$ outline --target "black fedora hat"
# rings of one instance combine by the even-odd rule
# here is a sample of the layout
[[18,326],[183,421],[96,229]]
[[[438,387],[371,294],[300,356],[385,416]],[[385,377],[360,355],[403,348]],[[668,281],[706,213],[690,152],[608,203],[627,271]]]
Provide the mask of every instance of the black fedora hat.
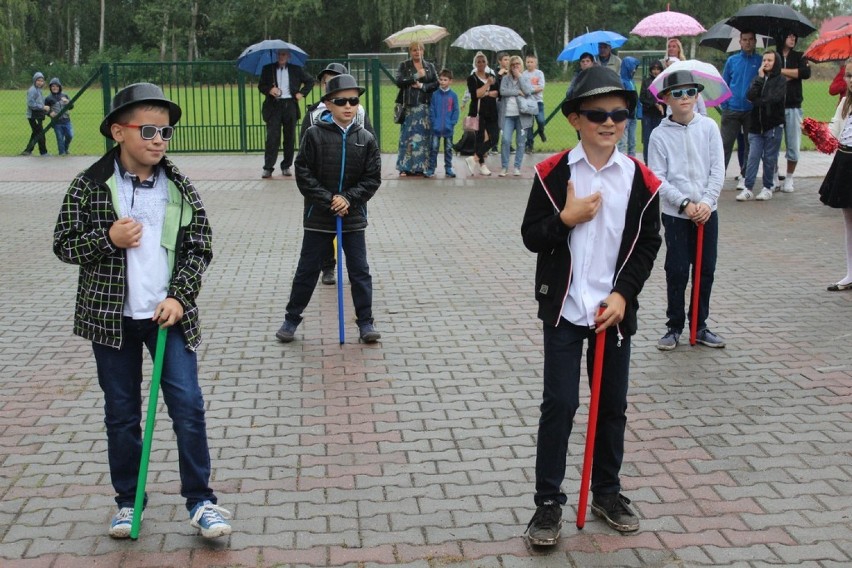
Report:
[[619,76],[610,68],[599,66],[594,66],[580,72],[573,85],[566,93],[566,97],[561,106],[562,113],[567,116],[578,109],[583,100],[592,97],[607,95],[615,95],[622,96],[626,99],[628,110],[632,113],[636,108],[638,97],[636,91],[625,89]]
[[328,75],[335,76],[348,73],[347,68],[343,64],[332,62],[327,65],[326,68],[321,71],[317,74],[317,80],[322,81],[323,76]]
[[660,98],[669,91],[681,87],[696,87],[699,93],[704,89],[703,85],[695,80],[695,78],[691,72],[687,70],[678,70],[667,74],[664,78],[662,87],[659,93]]
[[110,110],[100,125],[101,135],[113,140],[110,127],[115,121],[117,114],[138,103],[159,103],[169,108],[169,124],[174,125],[180,120],[182,113],[181,108],[166,97],[160,87],[151,83],[136,83],[127,86],[115,94],[112,100]]
[[363,94],[366,89],[357,85],[355,78],[351,75],[344,73],[330,78],[326,84],[326,91],[321,100],[325,101],[332,97],[336,93],[341,91],[354,89],[358,91],[359,95]]

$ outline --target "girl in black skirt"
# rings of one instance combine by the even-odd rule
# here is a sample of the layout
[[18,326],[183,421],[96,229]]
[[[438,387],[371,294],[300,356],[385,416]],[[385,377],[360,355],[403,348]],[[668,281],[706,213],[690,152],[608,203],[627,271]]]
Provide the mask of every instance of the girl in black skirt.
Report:
[[820,188],[819,193],[821,202],[830,207],[842,209],[845,222],[847,266],[847,273],[845,277],[836,283],[827,287],[828,291],[835,291],[852,290],[852,189],[848,181],[852,175],[852,59],[848,60],[844,77],[847,87],[846,94],[839,105],[829,126],[831,132],[840,144],[833,161]]

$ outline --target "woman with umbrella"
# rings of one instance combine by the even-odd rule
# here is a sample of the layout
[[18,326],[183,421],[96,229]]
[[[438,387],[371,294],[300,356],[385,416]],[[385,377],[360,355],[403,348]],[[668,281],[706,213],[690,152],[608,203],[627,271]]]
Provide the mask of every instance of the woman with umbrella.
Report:
[[479,173],[483,175],[491,175],[490,171],[485,164],[485,158],[491,149],[497,142],[499,126],[498,121],[497,98],[499,94],[499,86],[494,75],[485,71],[488,65],[486,57],[480,50],[474,58],[475,72],[468,77],[467,84],[471,97],[469,112],[469,117],[478,117],[478,126],[476,134],[475,154],[465,159],[466,163],[472,175]]
[[828,286],[827,291],[837,291],[852,290],[852,191],[850,191],[848,180],[852,174],[852,59],[848,59],[845,64],[846,70],[844,77],[847,85],[846,95],[838,106],[829,127],[832,134],[839,141],[840,145],[827,174],[819,190],[820,199],[822,203],[830,207],[842,209],[845,223],[846,245],[847,273],[845,277],[836,283]]
[[429,106],[432,92],[438,88],[438,76],[433,64],[423,59],[424,45],[419,42],[412,42],[409,46],[410,58],[400,63],[395,76],[395,82],[399,89],[396,102],[404,105],[405,117],[401,127],[397,165],[400,176],[420,175],[428,169],[431,144],[431,126],[429,120]]
[[686,60],[687,58],[684,52],[681,41],[677,38],[670,38],[667,42],[667,52],[662,61],[664,67],[667,67],[673,63]]

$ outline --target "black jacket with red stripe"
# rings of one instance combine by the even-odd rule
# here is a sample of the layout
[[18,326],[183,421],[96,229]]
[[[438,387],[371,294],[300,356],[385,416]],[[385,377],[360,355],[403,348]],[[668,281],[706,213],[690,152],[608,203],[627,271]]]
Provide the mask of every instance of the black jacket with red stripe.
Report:
[[[535,296],[539,304],[538,317],[548,324],[558,325],[572,278],[572,259],[568,241],[572,228],[565,225],[558,216],[567,200],[567,183],[571,176],[567,150],[552,156],[536,165],[536,173],[522,224],[521,231],[525,247],[538,254],[535,278]],[[619,333],[628,336],[633,335],[637,328],[638,296],[649,276],[661,244],[658,190],[661,183],[649,169],[634,159],[636,167],[626,212],[625,225],[611,290],[622,295],[626,301],[626,309],[623,321],[619,325]]]

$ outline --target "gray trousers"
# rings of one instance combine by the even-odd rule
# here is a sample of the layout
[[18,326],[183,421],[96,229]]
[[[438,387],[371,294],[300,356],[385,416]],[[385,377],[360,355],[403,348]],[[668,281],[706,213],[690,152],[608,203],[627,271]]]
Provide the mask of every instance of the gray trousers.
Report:
[[[749,156],[748,136],[751,119],[751,111],[742,111],[722,110],[722,115],[720,131],[723,143],[725,165],[726,171],[730,160],[734,144],[737,140],[739,134],[742,132],[743,136],[743,148],[745,157]],[[747,160],[744,160],[739,174],[744,178]]]

